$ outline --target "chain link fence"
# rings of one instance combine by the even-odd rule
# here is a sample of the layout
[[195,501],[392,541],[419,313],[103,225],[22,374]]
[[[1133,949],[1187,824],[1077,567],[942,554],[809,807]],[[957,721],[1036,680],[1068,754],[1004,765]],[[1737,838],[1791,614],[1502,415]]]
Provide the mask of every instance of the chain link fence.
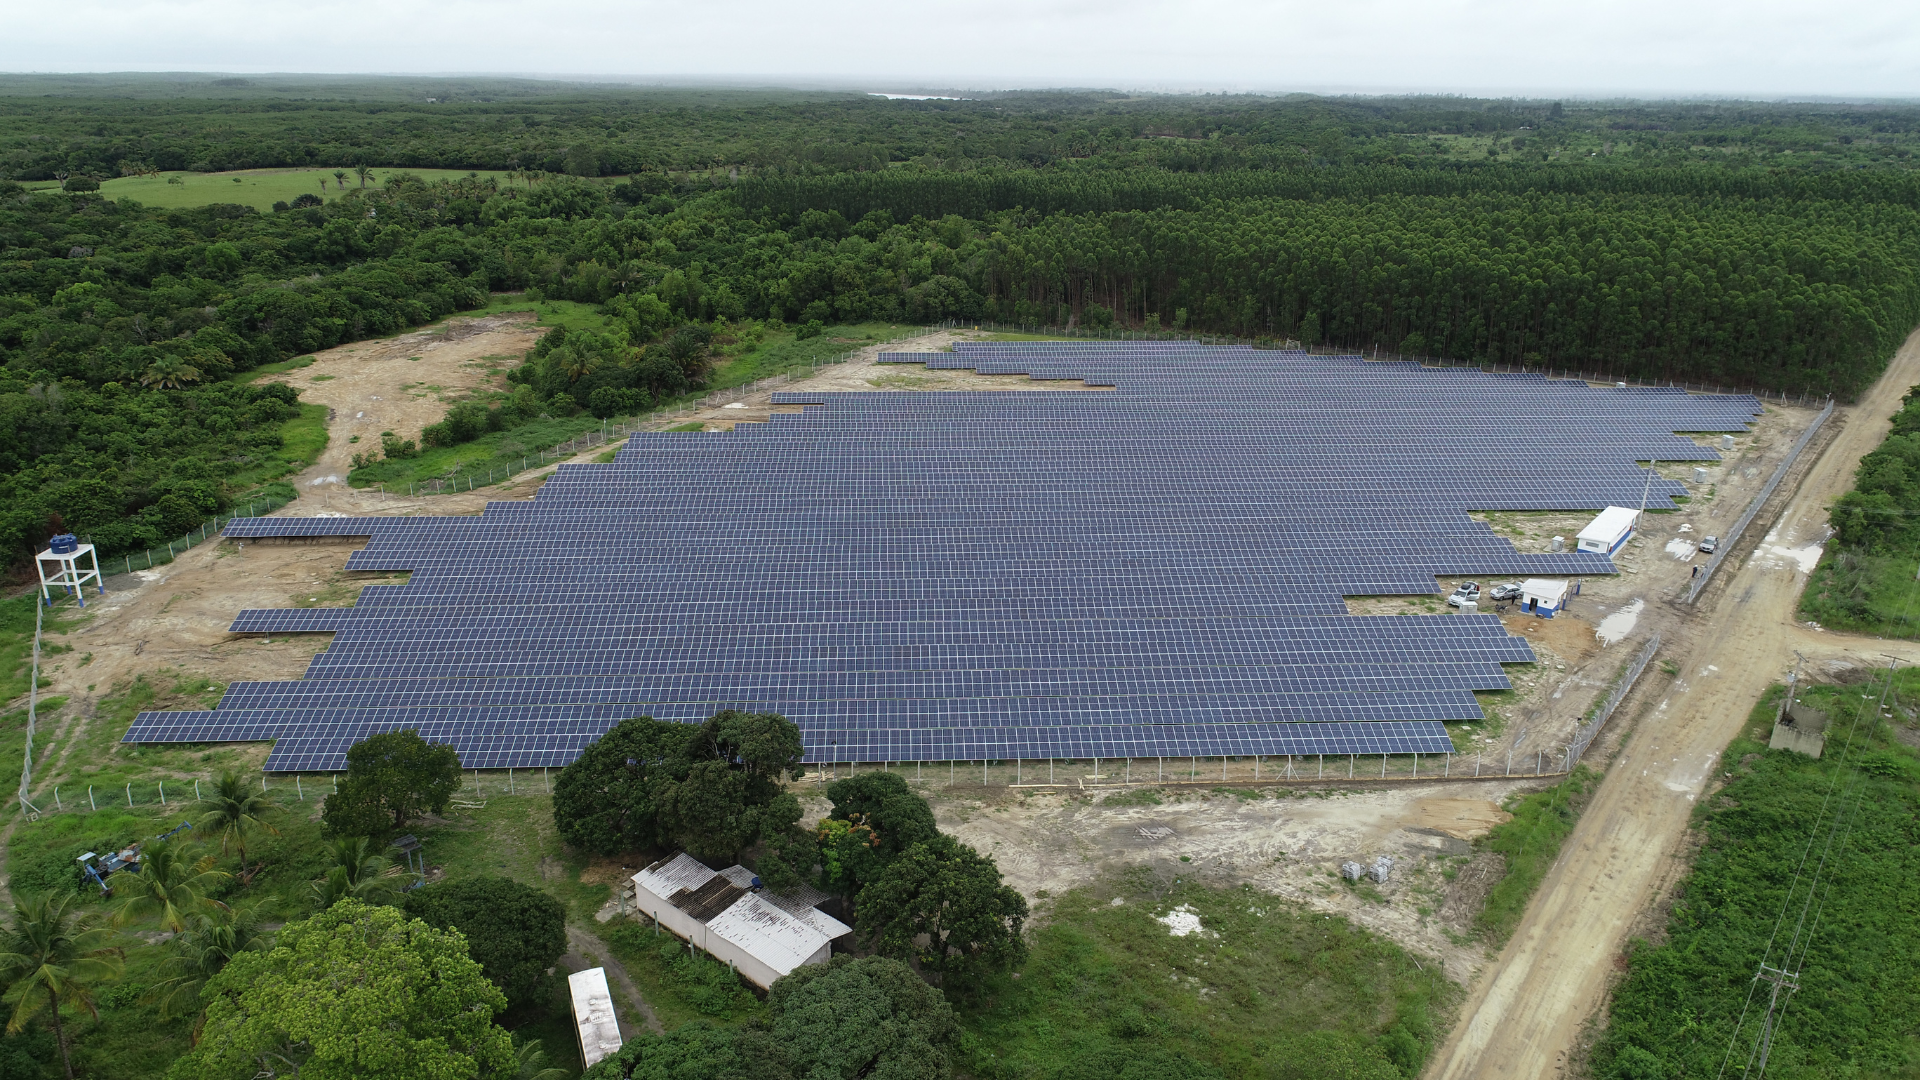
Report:
[[1790,471],[1802,452],[1833,413],[1835,405],[1831,400],[1797,441],[1770,478],[1727,534],[1700,574],[1692,578],[1686,598],[1686,603],[1693,603],[1704,589],[1723,560],[1733,552],[1741,536]]

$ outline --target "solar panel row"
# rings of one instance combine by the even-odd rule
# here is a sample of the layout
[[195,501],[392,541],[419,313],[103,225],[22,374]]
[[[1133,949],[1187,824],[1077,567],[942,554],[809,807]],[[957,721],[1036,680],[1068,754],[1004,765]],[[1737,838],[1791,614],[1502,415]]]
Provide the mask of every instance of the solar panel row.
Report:
[[1474,692],[1510,686],[1501,666],[1534,658],[1493,616],[1350,617],[1345,596],[1435,594],[1438,576],[1610,574],[1612,563],[1595,553],[1523,553],[1467,511],[1671,507],[1686,485],[1651,476],[1636,460],[1715,461],[1715,451],[1675,432],[1743,431],[1760,408],[1752,397],[1722,397],[1192,343],[962,343],[950,353],[883,355],[882,361],[1086,381],[1101,392],[797,393],[776,396],[803,409],[728,432],[637,435],[607,464],[561,466],[533,500],[491,504],[480,518],[238,519],[230,537],[367,536],[350,569],[412,571],[406,584],[368,587],[353,608],[240,612],[234,632],[334,632],[300,682],[234,683],[213,711],[140,714],[125,738],[135,743],[276,740],[270,770],[339,770],[351,742],[376,732],[416,726],[478,768],[562,765],[621,718],[642,714],[694,722],[725,706],[783,712],[800,725],[812,762],[1446,752],[1445,721],[1479,718]]

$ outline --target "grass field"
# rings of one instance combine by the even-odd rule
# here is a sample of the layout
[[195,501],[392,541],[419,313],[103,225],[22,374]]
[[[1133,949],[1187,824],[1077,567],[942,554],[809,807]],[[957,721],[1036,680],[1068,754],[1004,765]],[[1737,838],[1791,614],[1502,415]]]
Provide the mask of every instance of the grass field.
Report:
[[[1273,1080],[1390,1080],[1417,1075],[1458,1000],[1459,991],[1431,964],[1337,917],[1314,913],[1253,890],[1207,888],[1138,871],[1120,880],[1047,901],[1031,935],[1032,956],[1018,979],[1004,977],[955,1002],[970,1035],[964,1071],[976,1076],[1060,1080],[1129,1077],[1204,1080],[1221,1077]],[[1198,918],[1198,930],[1178,936],[1162,918],[1177,912]]]
[[[330,200],[339,196],[333,168],[251,170],[220,173],[169,172],[153,176],[125,177],[102,181],[100,195],[114,199],[131,199],[150,206],[165,208],[189,208],[217,204],[240,204],[267,212],[275,201],[290,202],[299,195],[311,193]],[[427,180],[444,180],[471,175],[468,170],[424,169],[376,169],[367,186],[376,187],[391,176],[407,173]],[[59,190],[57,181],[27,182],[29,189]],[[349,167],[337,169],[348,173],[347,185],[350,191],[360,185]],[[493,176],[507,183],[504,172],[478,172],[481,177]],[[324,191],[319,181],[326,179]]]
[[[1874,683],[1803,686],[1798,699],[1831,717],[1821,759],[1766,745],[1785,687],[1769,688],[1721,759],[1724,785],[1703,794],[1693,820],[1702,845],[1655,942],[1636,941],[1629,950],[1629,972],[1613,995],[1607,1025],[1586,1075],[1606,1080],[1660,1077],[1749,1076],[1767,987],[1754,979],[1762,963],[1795,971],[1799,987],[1779,1023],[1765,1075],[1787,1080],[1846,1077],[1912,1079],[1920,1072],[1920,916],[1913,885],[1920,856],[1920,732],[1920,671],[1901,670],[1889,691],[1884,669]],[[1889,712],[1876,717],[1883,693]]]

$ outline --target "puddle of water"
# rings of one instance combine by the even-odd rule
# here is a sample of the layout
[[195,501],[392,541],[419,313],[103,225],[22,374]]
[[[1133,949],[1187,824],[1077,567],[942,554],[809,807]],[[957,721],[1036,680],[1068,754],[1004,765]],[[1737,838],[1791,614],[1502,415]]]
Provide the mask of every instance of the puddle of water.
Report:
[[1764,549],[1764,554],[1770,556],[1764,564],[1770,567],[1783,567],[1790,564],[1800,573],[1810,573],[1816,566],[1823,551],[1823,544],[1816,543],[1797,548],[1770,546]]
[[1644,600],[1635,598],[1619,610],[1603,619],[1596,628],[1596,637],[1605,645],[1612,645],[1624,639],[1633,629],[1637,622],[1638,615],[1644,608]]
[[1673,538],[1666,543],[1664,550],[1679,560],[1683,561],[1690,560],[1697,552],[1696,545],[1682,538]]

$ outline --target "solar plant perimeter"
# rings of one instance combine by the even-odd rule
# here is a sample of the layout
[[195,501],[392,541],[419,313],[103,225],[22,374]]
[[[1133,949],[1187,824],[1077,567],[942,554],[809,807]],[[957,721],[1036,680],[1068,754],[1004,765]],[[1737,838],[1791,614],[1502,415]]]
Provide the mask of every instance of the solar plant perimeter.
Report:
[[1474,691],[1510,688],[1502,666],[1534,657],[1493,615],[1351,617],[1343,596],[1436,594],[1438,576],[1572,576],[1614,572],[1596,553],[1521,554],[1468,510],[1595,510],[1611,505],[1669,508],[1686,487],[1648,474],[1635,461],[1717,460],[1718,455],[1675,432],[1744,432],[1761,407],[1752,396],[1712,396],[1216,345],[1081,343],[961,343],[949,353],[890,354],[882,360],[1111,386],[1092,393],[994,391],[780,394],[775,401],[809,407],[724,433],[639,433],[607,464],[563,464],[532,500],[492,503],[481,517],[235,519],[228,537],[368,536],[347,569],[412,572],[405,585],[366,587],[353,608],[241,611],[234,632],[334,632],[301,681],[233,683],[213,711],[140,713],[124,739],[133,743],[275,741],[269,771],[339,771],[353,741],[403,727],[455,746],[467,768],[562,766],[621,719],[642,715],[693,722],[728,707],[784,713],[803,730],[809,761],[870,762],[1448,752],[1445,722],[1481,718]]

